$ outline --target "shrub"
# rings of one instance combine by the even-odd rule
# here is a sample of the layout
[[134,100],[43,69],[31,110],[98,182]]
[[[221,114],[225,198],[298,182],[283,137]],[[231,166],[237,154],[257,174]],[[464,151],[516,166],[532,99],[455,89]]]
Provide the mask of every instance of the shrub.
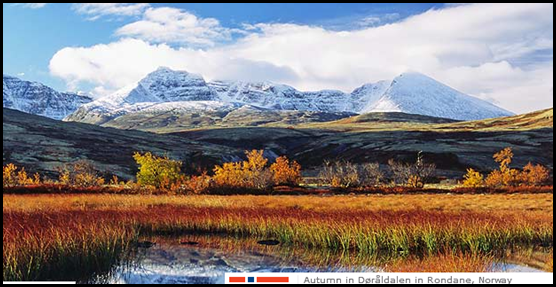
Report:
[[393,160],[390,160],[389,163],[390,170],[392,174],[392,179],[394,184],[403,185],[408,185],[409,187],[420,188],[424,187],[424,184],[429,183],[434,176],[436,172],[436,164],[429,164],[425,162],[422,152],[419,152],[417,158],[416,162],[414,164],[404,163],[397,162]]
[[295,161],[290,162],[288,158],[284,156],[277,158],[276,162],[270,167],[275,185],[283,185],[298,186],[302,180],[301,171],[301,166]]
[[225,163],[221,166],[215,166],[213,179],[216,186],[221,187],[246,187],[247,185],[246,179],[243,170],[243,164],[239,162],[235,163]]
[[378,163],[368,163],[360,166],[360,177],[361,185],[365,187],[376,187],[381,185],[385,177],[383,172],[382,172]]
[[13,187],[17,185],[17,181],[16,176],[17,167],[13,164],[9,164],[4,166],[3,167],[3,187]]
[[324,184],[329,185],[334,188],[346,188],[369,187],[374,187],[380,185],[383,179],[384,175],[380,169],[380,165],[377,163],[372,163],[360,165],[354,164],[350,162],[341,161],[332,163],[327,161],[322,168],[319,177],[321,183]]
[[13,164],[9,164],[3,167],[3,187],[10,187],[23,186],[36,185],[41,184],[40,175],[37,173],[30,177],[24,168],[19,169],[18,167]]
[[209,192],[212,186],[212,181],[213,183],[212,177],[208,176],[206,172],[205,172],[198,176],[192,176],[189,180],[185,182],[185,190],[190,193],[197,194],[204,194]]
[[321,183],[329,185],[334,188],[347,188],[358,187],[360,186],[360,182],[358,166],[350,162],[334,162],[334,163],[326,161],[323,167],[319,176]]
[[271,172],[267,167],[268,160],[264,158],[262,150],[254,150],[252,151],[246,151],[247,161],[231,163],[225,163],[221,166],[215,166],[214,171],[213,181],[216,187],[221,188],[244,189],[253,189],[266,190],[273,186],[273,177]]
[[89,161],[82,160],[69,164],[65,165],[59,169],[59,182],[64,185],[78,187],[96,187],[101,186],[105,184],[105,180],[97,169],[94,164]]
[[416,188],[423,188],[424,186],[423,179],[416,175],[411,175],[409,179],[408,180],[407,184],[409,187]]
[[508,169],[504,172],[500,170],[495,170],[488,175],[485,181],[485,185],[489,187],[514,187],[519,185],[518,176],[519,178],[519,171],[514,169]]
[[492,158],[500,165],[499,169],[492,172],[487,178],[486,182],[487,186],[492,187],[496,187],[515,186],[519,185],[519,170],[511,169],[510,165],[513,160],[514,154],[512,149],[508,147],[497,153]]
[[397,162],[392,159],[388,162],[388,163],[392,178],[393,183],[397,185],[404,185],[409,182],[409,180],[412,174],[412,169],[410,164],[405,163]]
[[467,174],[464,177],[463,186],[465,187],[474,188],[478,188],[483,187],[485,183],[484,176],[480,173],[471,168],[467,170]]
[[493,157],[496,162],[500,164],[500,168],[490,173],[485,181],[486,185],[490,187],[513,187],[525,185],[526,186],[539,186],[548,182],[550,175],[549,170],[541,165],[533,165],[532,163],[528,163],[521,172],[510,167],[514,156],[513,152],[511,148],[505,148],[505,149],[495,154]]
[[139,166],[139,171],[137,175],[137,181],[140,186],[151,186],[160,189],[170,190],[171,189],[176,189],[176,183],[183,181],[184,177],[181,173],[182,162],[169,159],[168,157],[158,157],[149,152],[144,154],[139,153],[135,153],[134,158]]
[[127,184],[123,181],[120,181],[119,177],[117,175],[113,175],[111,179],[110,178],[110,183],[108,183],[112,186],[124,186]]
[[253,150],[246,153],[247,157],[247,161],[243,163],[243,170],[245,174],[246,179],[248,182],[248,187],[263,190],[270,189],[273,185],[273,180],[272,173],[266,168],[268,161],[263,155],[264,151],[262,150]]
[[548,169],[541,165],[533,165],[532,163],[528,163],[523,169],[519,176],[519,181],[523,184],[529,186],[540,186],[544,184],[548,181],[550,177],[550,173]]
[[494,160],[498,163],[500,164],[500,170],[502,173],[506,173],[509,171],[510,167],[509,167],[512,162],[514,156],[513,151],[510,147],[508,147],[497,153],[493,156]]

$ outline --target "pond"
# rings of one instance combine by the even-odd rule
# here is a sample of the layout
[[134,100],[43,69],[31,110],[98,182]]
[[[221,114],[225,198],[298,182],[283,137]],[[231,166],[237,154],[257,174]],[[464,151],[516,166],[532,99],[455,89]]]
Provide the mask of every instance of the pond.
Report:
[[[95,275],[84,283],[115,284],[224,284],[224,273],[234,273],[283,272],[287,273],[308,272],[385,272],[383,268],[373,266],[371,262],[378,261],[341,254],[286,248],[280,246],[271,241],[267,242],[248,241],[216,237],[188,237],[184,238],[151,238],[145,241],[127,255],[125,259],[108,274]],[[487,272],[542,272],[541,270],[527,266],[523,263],[511,263],[498,261],[489,263]],[[389,258],[383,261],[388,262]]]

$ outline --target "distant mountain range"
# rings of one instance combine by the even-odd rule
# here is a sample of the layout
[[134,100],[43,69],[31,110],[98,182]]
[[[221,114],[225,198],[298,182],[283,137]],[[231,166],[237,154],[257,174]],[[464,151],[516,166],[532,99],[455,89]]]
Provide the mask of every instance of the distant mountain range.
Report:
[[61,120],[77,110],[80,106],[94,101],[91,98],[70,93],[62,93],[55,90],[40,83],[25,81],[11,76],[3,75],[3,107],[18,110],[35,115],[39,115],[55,119]]
[[217,114],[223,118],[228,114],[241,108],[269,111],[294,111],[314,113],[347,114],[362,114],[376,112],[398,112],[458,120],[479,120],[513,115],[512,113],[480,99],[463,94],[427,76],[417,73],[405,73],[392,80],[366,84],[349,93],[333,90],[326,90],[314,92],[301,92],[290,86],[265,82],[238,82],[222,81],[206,82],[201,76],[182,71],[176,71],[166,68],[159,68],[134,85],[95,101],[75,94],[58,92],[41,84],[24,81],[4,75],[4,107],[57,119],[96,124],[104,124],[122,117],[132,115],[136,118],[142,114],[171,113],[177,116],[196,114]]

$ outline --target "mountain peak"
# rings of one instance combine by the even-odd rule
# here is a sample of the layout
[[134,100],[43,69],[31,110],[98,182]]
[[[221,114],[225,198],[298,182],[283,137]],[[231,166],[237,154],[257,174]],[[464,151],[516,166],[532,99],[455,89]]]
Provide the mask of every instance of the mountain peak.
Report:
[[496,106],[486,101],[467,95],[448,86],[430,77],[418,72],[406,72],[397,77],[393,80],[391,85],[380,99],[365,110],[368,112],[399,112],[459,120],[476,120],[514,115],[512,113]]
[[215,93],[210,90],[202,76],[184,71],[178,71],[165,67],[160,67],[138,82],[136,86],[124,90],[114,95],[102,100],[116,105],[125,103],[128,104],[153,103],[180,102],[185,101],[211,101],[216,98]]
[[441,83],[429,76],[419,72],[413,71],[409,71],[401,74],[394,78],[393,83],[397,83],[401,82],[406,83],[410,83],[415,82],[413,83],[424,82],[430,82]]
[[75,111],[81,106],[92,101],[91,98],[86,97],[71,93],[60,93],[51,88],[40,83],[27,81],[8,75],[3,75],[3,107],[13,109],[32,114],[44,116],[59,120],[64,118]]
[[181,81],[191,79],[196,81],[200,81],[204,82],[203,76],[196,74],[190,73],[186,71],[182,70],[174,70],[167,67],[159,67],[158,69],[150,73],[144,78],[139,82],[142,83],[156,81],[166,81],[170,80],[177,81]]

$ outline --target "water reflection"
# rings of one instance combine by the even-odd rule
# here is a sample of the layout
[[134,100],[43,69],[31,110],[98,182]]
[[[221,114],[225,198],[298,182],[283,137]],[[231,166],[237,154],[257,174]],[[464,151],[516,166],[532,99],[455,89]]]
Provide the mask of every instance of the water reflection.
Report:
[[[285,248],[279,246],[268,246],[257,244],[257,241],[239,240],[221,237],[189,237],[185,238],[149,238],[156,244],[147,248],[143,245],[130,252],[124,261],[111,272],[100,276],[94,276],[88,283],[133,284],[217,284],[224,283],[224,273],[283,272],[291,273],[300,272],[381,272],[386,270],[373,266],[383,266],[387,262],[391,262],[393,258],[372,258],[299,249]],[[539,270],[514,264],[492,263],[489,268],[491,272],[534,272]]]

